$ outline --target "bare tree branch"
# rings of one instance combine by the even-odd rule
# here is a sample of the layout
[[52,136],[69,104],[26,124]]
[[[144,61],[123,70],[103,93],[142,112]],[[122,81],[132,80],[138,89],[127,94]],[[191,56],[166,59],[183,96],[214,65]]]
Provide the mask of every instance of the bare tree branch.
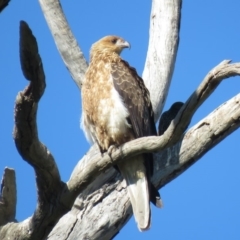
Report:
[[[157,154],[156,155],[156,160],[157,158],[155,169],[162,169],[159,171],[157,171],[153,178],[157,179],[162,176],[162,181],[157,183],[156,180],[154,182],[158,187],[162,187],[174,179],[190,167],[206,153],[210,150],[234,131],[240,127],[240,94],[236,95],[236,96],[224,103],[207,116],[194,126],[183,136],[183,140],[179,142],[171,148]],[[166,159],[163,161],[161,160]]]
[[[197,109],[217,87],[223,79],[232,76],[240,75],[240,63],[229,64],[230,61],[224,61],[210,71],[198,88],[192,95],[162,137],[151,137],[138,139],[122,145],[120,149],[113,152],[111,160],[106,153],[102,158],[97,148],[93,148],[77,165],[68,183],[69,191],[79,191],[83,192],[75,203],[75,211],[68,214],[63,218],[50,235],[48,239],[54,239],[56,232],[63,231],[58,228],[63,228],[65,233],[69,235],[69,239],[84,238],[97,239],[100,237],[107,240],[116,234],[131,216],[131,210],[128,199],[125,192],[119,196],[119,189],[126,189],[118,184],[119,177],[107,171],[108,167],[120,160],[144,152],[156,152],[172,145],[178,141],[181,135],[192,116]],[[157,170],[153,178],[155,184],[159,187],[163,186],[184,171],[202,156],[207,151],[237,128],[240,126],[240,110],[239,106],[240,98],[240,94],[233,99],[203,121],[209,127],[203,135],[202,131],[204,124],[201,122],[194,128],[187,133],[184,138],[184,142],[181,141],[173,147],[162,152],[156,155],[155,168]],[[203,143],[197,140],[192,152],[180,149],[185,144],[186,150],[190,145],[192,146],[198,135],[202,136]],[[105,212],[104,216],[108,216],[108,220],[98,219],[94,215],[95,211]],[[214,119],[220,119],[223,114],[229,118],[215,126]],[[101,222],[96,226],[91,226],[91,237],[89,234],[90,229],[86,224],[90,222]],[[99,208],[95,209],[96,199],[104,201]],[[179,160],[179,151],[185,154],[183,160]],[[230,113],[226,114],[229,108],[233,111],[232,116]],[[68,232],[69,225],[74,233]],[[114,216],[123,216],[123,218],[118,219]],[[207,138],[205,138],[208,133],[213,134]],[[107,188],[110,194],[106,194],[105,188]],[[111,232],[109,229],[109,220],[111,223]],[[74,221],[67,226],[66,222]],[[114,203],[113,199],[121,199]],[[84,211],[77,211],[76,209],[84,209]],[[168,159],[172,165],[169,166]],[[194,134],[197,128],[197,135]],[[92,193],[95,189],[97,193]],[[84,203],[89,206],[83,206]],[[77,214],[82,217],[76,217]],[[96,179],[98,181],[91,182]],[[109,201],[105,199],[109,197]],[[100,233],[97,229],[101,229]],[[121,209],[121,214],[118,209]]]
[[[22,70],[24,75],[30,82],[29,86],[22,92],[17,95],[15,109],[15,120],[14,137],[17,149],[24,160],[34,167],[37,177],[38,188],[45,188],[44,195],[51,195],[56,186],[60,184],[60,177],[57,166],[52,155],[46,147],[39,141],[36,121],[36,117],[38,102],[43,94],[45,87],[45,78],[41,59],[38,53],[38,49],[36,40],[27,24],[23,20],[20,24],[20,58]],[[47,196],[40,196],[39,201],[41,201]]]
[[17,200],[16,191],[16,183],[15,172],[13,169],[9,168],[5,168],[1,184],[0,193],[0,226],[1,226],[11,221],[15,221],[16,207]]
[[231,60],[224,60],[210,71],[199,86],[189,98],[180,111],[168,129],[164,134],[164,139],[168,142],[167,145],[174,143],[178,140],[176,136],[181,135],[190,122],[193,115],[196,111],[201,105],[211,94],[224,79],[240,75],[240,63],[229,64]]
[[61,181],[58,169],[53,157],[48,149],[39,141],[37,127],[36,118],[38,103],[44,92],[45,86],[45,78],[41,58],[38,52],[38,48],[36,40],[27,24],[23,20],[20,24],[20,58],[23,74],[30,83],[23,92],[18,93],[16,100],[15,111],[15,119],[14,138],[16,146],[23,159],[33,167],[36,175],[37,191],[37,207],[32,217],[22,222],[18,223],[14,223],[15,212],[12,208],[14,202],[16,208],[16,202],[12,193],[12,202],[7,202],[7,198],[6,189],[11,187],[11,192],[16,192],[16,185],[9,186],[8,182],[7,174],[4,179],[0,210],[6,207],[6,203],[9,203],[9,209],[4,209],[2,213],[9,213],[5,216],[1,216],[1,220],[6,224],[0,228],[0,239],[44,239],[49,233],[62,215],[69,211],[74,201],[79,193],[69,193],[66,184]]
[[152,9],[150,17],[149,43],[145,67],[143,73],[143,78],[146,85],[150,92],[153,109],[155,113],[155,120],[156,122],[159,118],[166,100],[174,68],[178,48],[181,14],[181,9],[182,1],[180,0],[161,1],[157,0],[152,0]]
[[85,72],[87,68],[87,63],[85,58],[75,38],[72,33],[62,10],[61,4],[60,4],[59,0],[39,0],[40,5],[53,37],[56,45],[61,56],[63,60],[73,79],[80,89]]
[[[60,220],[48,237],[49,240],[57,240],[60,235],[64,239],[72,240],[77,239],[110,239],[118,233],[131,216],[132,212],[131,207],[127,193],[126,185],[122,178],[112,169],[105,171],[103,170],[97,178],[95,174],[95,180],[84,189],[75,202],[73,209]],[[203,156],[203,155],[235,130],[240,127],[240,94],[239,94],[222,105],[188,131],[177,144],[160,152],[155,155],[155,172],[152,180],[157,187],[160,188],[175,178]],[[96,157],[97,148],[92,148],[84,158],[77,165],[75,171],[81,174],[87,167],[94,168],[95,161],[91,161]],[[144,142],[150,149],[153,145],[148,143],[148,139],[142,138],[138,144]]]
[[[70,209],[68,207],[57,204],[58,196],[61,195],[65,185],[61,182],[59,173],[53,157],[47,148],[39,141],[37,129],[36,118],[38,103],[45,89],[45,78],[41,59],[38,53],[38,49],[36,40],[27,24],[23,20],[20,24],[20,58],[22,70],[24,75],[30,82],[29,86],[27,86],[25,90],[17,95],[15,109],[15,119],[14,138],[16,146],[22,158],[30,164],[35,170],[36,176],[38,199],[37,207],[32,217],[26,221],[19,223],[10,223],[1,229],[1,236],[10,236],[14,239],[43,239],[49,232],[60,216],[61,216]],[[21,234],[19,238],[19,231],[21,231]]]
[[[25,21],[20,24],[20,57],[23,74],[30,82],[26,89],[17,95],[15,110],[15,120],[14,139],[18,150],[23,159],[34,168],[36,176],[38,200],[36,209],[33,216],[19,223],[15,223],[16,186],[14,172],[6,170],[3,178],[0,202],[0,239],[45,239],[48,235],[48,239],[76,239],[109,239],[116,235],[132,215],[132,211],[125,184],[120,175],[111,167],[119,161],[144,152],[156,152],[153,181],[155,185],[159,188],[171,181],[188,168],[219,142],[240,126],[240,94],[221,106],[183,135],[185,129],[197,109],[217,87],[223,79],[232,76],[240,75],[240,63],[229,64],[230,61],[224,61],[209,72],[201,84],[184,105],[163,135],[159,137],[151,137],[138,139],[125,144],[112,152],[111,159],[107,154],[101,155],[96,147],[92,147],[88,153],[77,165],[67,183],[62,182],[55,160],[47,148],[39,141],[36,120],[38,103],[45,90],[45,80],[43,68],[36,40]],[[157,120],[160,115],[166,98],[174,67],[179,39],[181,0],[161,1],[153,0],[149,46],[145,68],[143,76],[150,91]],[[76,84],[80,87],[87,65],[86,61],[68,25],[58,0],[39,0],[42,9],[59,51]],[[74,202],[74,208],[68,213],[72,206]],[[9,206],[5,207],[8,201]]]
[[0,0],[0,13],[7,7],[10,1],[11,0]]
[[127,143],[112,151],[111,160],[107,154],[101,155],[100,153],[91,155],[86,163],[82,161],[79,162],[80,166],[77,166],[78,171],[74,170],[72,174],[71,178],[67,184],[70,192],[73,191],[81,191],[87,187],[99,174],[113,164],[117,164],[120,159],[125,159],[146,152],[157,152],[169,147],[178,142],[189,123],[193,115],[199,106],[205,101],[221,82],[222,80],[231,76],[240,75],[240,63],[230,64],[228,60],[225,60],[209,72],[195,92],[191,95],[165,133],[159,137],[156,136],[139,138]]
[[[150,37],[149,46],[145,68],[143,74],[143,78],[151,94],[151,98],[155,115],[156,121],[159,117],[165,102],[170,84],[175,62],[179,39],[179,35],[181,11],[181,0],[167,1],[157,1],[153,1],[150,23]],[[86,61],[81,50],[77,45],[77,42],[72,33],[69,27],[66,19],[64,15],[59,0],[39,0],[43,12],[58,49],[72,77],[80,88],[87,66]]]

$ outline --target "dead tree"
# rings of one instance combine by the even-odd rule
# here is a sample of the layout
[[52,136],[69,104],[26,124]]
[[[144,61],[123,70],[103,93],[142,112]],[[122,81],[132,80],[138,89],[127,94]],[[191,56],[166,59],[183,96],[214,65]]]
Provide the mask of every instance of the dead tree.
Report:
[[[45,77],[43,67],[36,40],[26,22],[20,22],[20,56],[22,71],[29,84],[24,90],[17,95],[15,109],[15,117],[14,140],[19,153],[25,161],[33,167],[36,175],[37,192],[38,196],[36,209],[31,217],[21,222],[15,221],[16,205],[16,184],[14,169],[6,168],[4,172],[1,187],[0,210],[0,239],[74,239],[110,239],[118,233],[132,215],[132,211],[126,190],[126,186],[120,175],[111,166],[129,157],[146,152],[155,152],[155,157],[153,182],[159,189],[174,179],[191,166],[212,148],[240,126],[240,93],[223,104],[185,133],[183,132],[194,114],[201,104],[205,101],[224,79],[240,75],[240,63],[231,63],[226,59],[211,70],[185,103],[163,135],[138,139],[125,144],[112,152],[112,160],[107,154],[101,155],[97,147],[93,146],[83,158],[77,164],[70,177],[68,182],[61,181],[60,175],[53,156],[44,144],[39,140],[36,119],[38,105],[45,88]],[[170,84],[178,47],[181,12],[181,0],[153,0],[150,22],[150,36],[147,57],[143,77],[150,92],[157,122],[161,114]],[[87,67],[87,63],[68,25],[58,0],[39,0],[44,15],[51,31],[58,50],[73,79],[81,91],[81,82]],[[6,7],[9,1],[2,0],[0,4],[0,12]]]

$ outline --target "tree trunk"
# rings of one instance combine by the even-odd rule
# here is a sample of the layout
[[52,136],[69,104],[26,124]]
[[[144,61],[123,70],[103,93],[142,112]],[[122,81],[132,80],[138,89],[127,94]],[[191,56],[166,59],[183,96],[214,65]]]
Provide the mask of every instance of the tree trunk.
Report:
[[[240,63],[230,64],[230,61],[224,61],[212,69],[182,107],[163,135],[159,136],[140,138],[122,145],[119,149],[113,150],[111,157],[107,154],[102,155],[97,147],[93,146],[83,158],[78,162],[67,183],[61,181],[57,165],[53,156],[44,144],[39,140],[36,119],[38,104],[44,92],[46,84],[44,71],[36,40],[26,22],[20,22],[20,56],[22,71],[29,84],[24,90],[17,95],[15,109],[15,121],[14,138],[17,149],[22,158],[33,167],[35,172],[38,198],[37,206],[33,215],[20,223],[15,220],[16,206],[16,183],[14,170],[6,168],[3,177],[1,185],[0,208],[0,239],[20,240],[33,239],[111,239],[119,232],[133,214],[126,189],[126,184],[120,175],[112,166],[122,160],[146,152],[154,152],[154,173],[152,180],[155,186],[159,189],[177,177],[203,156],[208,151],[238,128],[240,124],[240,94],[230,99],[190,129],[184,133],[198,107],[205,101],[224,79],[240,75]],[[149,44],[143,77],[150,92],[155,114],[155,121],[159,119],[167,96],[174,68],[179,40],[181,9],[181,0],[153,0],[150,24]],[[87,63],[68,25],[60,4],[59,0],[39,0],[44,15],[54,38],[57,47],[69,72],[80,90]],[[6,7],[9,1],[0,1],[0,12]]]

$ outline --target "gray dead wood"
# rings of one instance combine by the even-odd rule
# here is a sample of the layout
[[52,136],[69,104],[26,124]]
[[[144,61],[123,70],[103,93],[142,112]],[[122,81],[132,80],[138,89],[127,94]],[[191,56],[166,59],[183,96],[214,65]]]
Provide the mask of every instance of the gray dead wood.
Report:
[[[181,10],[182,0],[177,0],[165,1],[153,0],[150,18],[149,43],[146,61],[143,73],[143,79],[150,92],[156,123],[159,118],[167,96],[174,68],[177,52],[179,40],[179,35],[181,15]],[[68,25],[62,9],[59,0],[39,0],[42,10],[60,54],[62,57],[65,64],[74,80],[80,88],[87,65],[87,64],[82,52]]]
[[[161,137],[152,137],[138,139],[123,145],[112,153],[111,160],[107,154],[101,155],[96,147],[92,147],[87,154],[79,161],[67,183],[62,182],[54,159],[47,147],[42,144],[38,138],[36,119],[38,103],[45,89],[45,79],[41,59],[39,55],[36,40],[26,23],[21,22],[20,33],[20,49],[21,63],[23,74],[30,82],[26,89],[19,93],[16,100],[15,113],[15,126],[14,137],[17,148],[23,159],[33,167],[36,175],[38,202],[35,212],[30,218],[18,223],[15,220],[14,196],[16,196],[16,187],[13,175],[7,181],[9,175],[7,169],[3,178],[1,193],[0,212],[6,213],[4,217],[0,217],[2,224],[0,228],[0,239],[49,239],[109,239],[116,235],[132,215],[131,208],[126,190],[126,186],[121,177],[112,167],[115,163],[143,152],[156,152],[153,181],[156,186],[160,188],[175,178],[204,155],[208,151],[240,126],[240,95],[235,96],[193,127],[187,133],[183,135],[184,130],[197,109],[217,87],[223,79],[240,74],[240,63],[232,64],[228,61],[224,61],[212,70],[206,77],[195,92],[191,95],[169,127]],[[156,120],[160,116],[167,94],[174,66],[179,38],[181,0],[159,1],[153,0],[151,17],[150,38],[144,77],[149,88],[156,113]],[[86,61],[68,25],[60,4],[58,0],[39,0],[41,6],[60,53],[75,82],[80,88],[87,65]],[[164,79],[165,87],[160,84],[160,80]],[[154,89],[160,89],[154,92],[152,86],[154,82]],[[7,209],[6,204],[8,200],[10,204]],[[6,191],[8,185],[11,190]],[[13,196],[12,203],[9,199]]]
[[0,192],[0,226],[12,221],[15,221],[16,207],[17,200],[16,191],[16,180],[15,173],[14,169],[6,168],[5,168],[1,183]]
[[187,132],[182,139],[182,135],[192,116],[197,109],[217,87],[225,78],[240,75],[240,63],[228,64],[231,62],[226,60],[221,63],[210,71],[194,93],[189,98],[167,130],[161,137],[150,137],[137,139],[123,145],[117,150],[112,152],[112,159],[109,159],[108,155],[101,156],[97,148],[93,148],[89,152],[78,164],[72,174],[70,179],[67,184],[70,189],[81,189],[81,193],[76,201],[72,210],[61,219],[50,234],[48,239],[57,239],[60,235],[65,239],[111,239],[124,226],[132,214],[129,200],[127,196],[125,184],[121,182],[120,176],[112,170],[108,170],[109,166],[124,158],[133,156],[143,152],[156,152],[163,151],[155,155],[155,173],[153,177],[154,184],[159,188],[171,181],[199,159],[209,150],[240,126],[240,94],[235,97],[223,105]]
[[[127,193],[125,181],[112,169],[101,172],[94,182],[86,187],[76,200],[71,211],[64,216],[60,220],[48,237],[48,240],[66,239],[70,240],[81,239],[110,239],[117,234],[132,215],[132,211]],[[155,154],[155,172],[152,179],[154,184],[159,188],[165,185],[174,179],[195,163],[198,160],[208,151],[230,134],[240,126],[240,94],[239,94],[218,108],[184,134],[178,143],[167,149]],[[91,160],[92,149],[78,164],[75,170],[79,173],[88,165],[91,165]],[[142,144],[147,144],[147,148],[153,148],[152,144],[141,138]],[[161,209],[158,213],[161,214]],[[98,151],[96,147],[95,151]]]
[[73,79],[79,88],[80,90],[83,79],[84,75],[88,65],[86,60],[79,46],[68,24],[62,9],[60,2],[57,0],[39,0],[39,2],[46,20],[55,42],[55,43],[62,58]]
[[[23,74],[30,83],[23,91],[17,94],[15,106],[15,117],[14,138],[17,149],[22,158],[34,168],[37,186],[38,201],[36,209],[32,216],[23,222],[18,223],[14,222],[15,210],[10,214],[8,224],[2,225],[0,229],[0,239],[44,239],[48,234],[61,216],[65,213],[70,210],[75,197],[68,198],[69,194],[66,184],[61,181],[58,169],[53,157],[47,148],[39,141],[36,120],[37,109],[39,101],[44,92],[45,86],[45,78],[41,59],[38,53],[38,48],[36,40],[27,24],[23,20],[20,24],[20,60]],[[7,203],[6,187],[10,187],[3,182],[3,187],[2,196],[3,202]],[[13,184],[11,191],[16,191]],[[68,199],[73,199],[70,203]]]
[[177,53],[179,42],[179,36],[181,16],[181,11],[182,1],[180,0],[161,1],[157,0],[152,0],[152,8],[150,16],[149,43],[148,47],[147,56],[143,73],[143,78],[146,85],[150,92],[151,100],[153,107],[155,115],[155,123],[159,119],[160,115],[165,104],[174,69]]

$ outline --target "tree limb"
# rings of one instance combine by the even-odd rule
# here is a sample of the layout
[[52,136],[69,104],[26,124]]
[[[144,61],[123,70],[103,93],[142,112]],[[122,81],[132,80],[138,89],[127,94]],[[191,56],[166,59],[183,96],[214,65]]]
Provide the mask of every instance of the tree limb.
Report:
[[[117,234],[132,215],[131,207],[127,193],[126,184],[118,174],[112,168],[102,172],[98,177],[95,174],[95,180],[84,189],[75,202],[72,210],[63,217],[54,228],[47,238],[50,240],[57,240],[60,235],[62,239],[74,240],[75,239],[110,239]],[[193,127],[186,133],[178,143],[156,154],[154,164],[155,173],[152,179],[154,184],[159,188],[171,181],[202,157],[203,155],[235,130],[240,127],[240,94],[239,94],[222,105]],[[78,164],[75,171],[79,171],[80,175],[87,166],[93,169],[96,162],[92,160],[96,154],[97,148],[92,148],[88,153]],[[148,148],[152,148],[152,144],[148,142],[149,139],[142,138],[138,144],[144,143]]]
[[222,80],[231,76],[235,76],[240,75],[240,63],[230,64],[228,60],[225,60],[218,65],[209,72],[197,89],[190,97],[181,109],[164,134],[158,137],[156,136],[139,138],[127,143],[112,151],[111,158],[106,154],[102,155],[100,152],[90,156],[87,162],[81,161],[79,162],[80,166],[77,166],[73,172],[71,178],[67,184],[70,192],[81,191],[89,185],[93,180],[97,178],[100,173],[108,168],[113,164],[117,164],[120,159],[125,159],[146,152],[157,152],[169,147],[178,142],[189,123],[193,115],[201,104],[205,101],[221,82]]
[[207,98],[208,98],[221,82],[223,80],[232,77],[240,75],[240,63],[230,64],[231,60],[224,60],[210,71],[199,86],[189,98],[179,112],[175,119],[164,134],[167,147],[170,144],[174,143],[178,140],[176,136],[181,135],[190,122],[192,117],[196,111]]
[[15,221],[16,207],[17,200],[16,191],[16,183],[15,172],[13,169],[9,168],[5,168],[1,184],[0,193],[0,226],[1,226],[11,221]]
[[[163,136],[157,137],[141,138],[125,144],[112,153],[111,160],[107,154],[101,156],[97,148],[93,147],[85,157],[79,162],[67,184],[61,182],[60,175],[53,157],[49,151],[38,139],[36,116],[38,103],[45,89],[45,79],[41,59],[38,53],[38,47],[35,39],[26,23],[21,22],[20,58],[23,74],[30,82],[29,86],[17,95],[15,110],[15,126],[14,135],[16,146],[23,159],[33,166],[36,176],[38,195],[38,204],[33,216],[22,222],[15,224],[13,215],[15,215],[13,208],[7,224],[0,228],[0,238],[5,239],[44,239],[59,219],[61,219],[50,234],[48,239],[59,239],[60,234],[61,238],[76,239],[107,239],[111,238],[118,232],[131,216],[132,212],[125,184],[119,174],[115,172],[111,166],[121,160],[143,152],[163,151],[155,154],[155,173],[152,179],[156,186],[160,187],[166,184],[188,168],[210,149],[240,126],[240,114],[239,109],[240,96],[238,95],[220,107],[190,130],[182,138],[182,133],[196,110],[224,78],[239,75],[239,63],[229,65],[229,61],[225,61],[212,70],[182,108]],[[144,77],[147,81],[156,83],[154,89],[158,89],[161,81],[166,86],[160,87],[162,94],[153,91],[151,83],[149,87],[157,119],[165,102],[172,74],[177,51],[180,20],[181,0],[170,1],[153,1],[150,40],[147,61],[145,66]],[[87,65],[86,61],[69,28],[58,0],[39,0],[43,11],[62,57],[74,80],[80,88]],[[80,194],[71,212],[62,217],[71,207],[78,194]],[[165,23],[159,28],[158,23],[165,19]],[[166,43],[162,48],[159,43]],[[193,145],[190,152],[188,147]]]
[[10,1],[11,0],[0,0],[0,13],[7,7]]
[[39,141],[36,120],[37,109],[39,101],[44,92],[45,86],[45,78],[41,59],[38,53],[38,49],[36,40],[27,24],[23,20],[20,24],[20,59],[22,70],[24,75],[30,82],[30,83],[23,92],[19,92],[16,99],[15,112],[15,120],[14,137],[15,143],[20,155],[36,170],[38,189],[44,189],[44,193],[38,192],[40,195],[39,201],[45,201],[41,198],[46,198],[40,194],[51,195],[55,188],[60,182],[60,177],[57,166],[52,155],[46,147]]
[[173,72],[178,49],[181,14],[181,10],[182,0],[172,0],[166,1],[152,0],[152,8],[150,18],[149,44],[148,49],[147,56],[143,73],[143,78],[146,85],[150,92],[151,100],[153,107],[155,115],[155,123],[159,118],[165,103],[167,97],[170,84]]
[[[234,131],[240,127],[240,94],[237,94],[236,96],[224,103],[207,116],[194,126],[184,135],[182,140],[172,147],[161,152],[155,155],[157,159],[155,169],[162,169],[155,173],[159,176],[154,175],[155,180],[154,182],[158,187],[162,187],[174,179],[190,167],[206,153],[223,140]],[[159,177],[162,177],[162,180],[158,183],[156,182]],[[161,160],[166,159],[163,161]]]
[[[179,36],[182,0],[162,1],[153,0],[150,22],[150,35],[149,46],[143,76],[144,81],[150,92],[156,121],[159,117],[165,102],[170,84],[176,58],[179,40]],[[80,87],[87,67],[87,63],[80,48],[78,47],[77,42],[72,33],[69,27],[66,19],[64,15],[59,0],[39,0],[43,12],[58,49],[64,62],[76,84]]]
[[[52,155],[46,147],[39,141],[37,129],[36,118],[38,103],[45,89],[45,78],[41,59],[38,53],[38,49],[36,40],[27,24],[23,20],[20,24],[20,58],[22,70],[24,75],[30,82],[24,91],[18,93],[15,106],[15,119],[14,138],[17,149],[22,158],[30,164],[34,168],[36,176],[38,200],[37,207],[32,217],[27,220],[20,223],[15,223],[11,222],[3,227],[1,230],[1,237],[4,236],[10,239],[42,239],[48,234],[52,227],[63,214],[69,210],[69,207],[64,206],[57,204],[59,195],[61,195],[64,188],[64,184],[61,181],[57,166]],[[18,234],[20,230],[21,235]]]
[[[78,163],[68,183],[69,191],[73,191],[82,192],[75,204],[75,208],[63,218],[49,236],[49,239],[56,239],[56,233],[60,231],[63,235],[67,234],[70,239],[83,238],[98,239],[100,236],[104,239],[108,239],[115,235],[127,221],[131,215],[131,210],[126,191],[120,196],[119,189],[126,189],[118,182],[120,177],[113,173],[113,171],[107,170],[111,165],[116,164],[119,159],[123,159],[144,152],[156,152],[170,146],[179,141],[175,146],[160,153],[156,154],[155,168],[157,170],[153,178],[154,183],[159,187],[163,186],[184,171],[196,161],[205,153],[233,131],[239,127],[240,123],[240,110],[239,106],[240,98],[240,94],[217,110],[211,115],[200,123],[186,134],[183,142],[179,140],[185,127],[189,122],[192,116],[198,108],[216,88],[224,78],[235,76],[240,74],[240,63],[229,64],[230,61],[224,61],[211,70],[197,89],[182,108],[177,116],[162,137],[152,137],[137,139],[121,146],[119,150],[114,151],[110,159],[108,155],[101,156],[97,148],[92,148],[88,154]],[[99,215],[95,216],[96,211],[105,212],[103,219],[99,219]],[[188,147],[193,145],[195,139],[197,144],[191,149],[195,150],[190,154]],[[98,226],[89,226],[89,222],[100,222]],[[221,120],[221,124],[215,124],[215,119]],[[202,136],[201,143],[195,137]],[[228,117],[222,121],[222,115]],[[202,126],[208,126],[207,132]],[[186,155],[181,160],[181,153]],[[104,203],[99,205],[99,201],[102,202],[104,198]],[[65,221],[73,223],[67,225]],[[230,108],[233,114],[228,113]],[[112,199],[118,199],[116,203]],[[170,163],[166,162],[169,158]],[[95,207],[96,204],[101,207]],[[109,225],[111,223],[111,232]],[[180,156],[177,154],[181,151]],[[207,139],[207,134],[210,134]],[[108,189],[107,194],[105,189]],[[90,231],[92,235],[89,235]]]
[[56,45],[61,56],[65,64],[77,86],[81,89],[81,86],[85,72],[87,68],[87,63],[85,58],[72,32],[71,31],[63,12],[61,5],[59,0],[39,0],[40,5],[53,37]]

